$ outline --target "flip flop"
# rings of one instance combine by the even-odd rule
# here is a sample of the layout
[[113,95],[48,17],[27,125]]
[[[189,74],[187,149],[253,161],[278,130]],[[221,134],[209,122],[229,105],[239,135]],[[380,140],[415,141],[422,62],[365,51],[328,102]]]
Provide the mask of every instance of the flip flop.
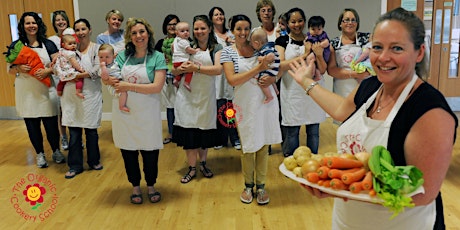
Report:
[[[71,169],[66,173],[65,177],[66,179],[70,179],[74,178],[74,177],[82,172],[83,171],[78,171]],[[67,175],[68,174],[70,175]]]

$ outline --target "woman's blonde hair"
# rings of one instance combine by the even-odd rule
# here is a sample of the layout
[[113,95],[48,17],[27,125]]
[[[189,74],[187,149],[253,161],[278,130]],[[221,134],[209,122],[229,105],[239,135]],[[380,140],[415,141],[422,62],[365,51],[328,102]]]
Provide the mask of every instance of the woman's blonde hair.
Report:
[[125,50],[126,56],[134,55],[135,51],[135,47],[131,39],[131,30],[135,25],[140,24],[144,25],[146,30],[148,34],[148,44],[147,51],[150,55],[151,54],[155,51],[154,46],[155,46],[154,33],[153,29],[151,26],[145,19],[141,18],[129,18],[126,23],[126,29],[124,34],[125,46],[126,52]]
[[270,0],[259,0],[256,6],[256,11],[257,17],[260,23],[261,21],[262,23],[260,16],[260,9],[266,6],[270,6],[272,9],[273,14],[273,18],[272,21],[275,18],[276,10],[274,5],[272,1]]
[[120,13],[122,12],[116,9],[113,9],[109,11],[106,15],[105,20],[107,21],[112,15],[116,15],[122,20],[120,21],[124,21],[124,17],[122,13]]

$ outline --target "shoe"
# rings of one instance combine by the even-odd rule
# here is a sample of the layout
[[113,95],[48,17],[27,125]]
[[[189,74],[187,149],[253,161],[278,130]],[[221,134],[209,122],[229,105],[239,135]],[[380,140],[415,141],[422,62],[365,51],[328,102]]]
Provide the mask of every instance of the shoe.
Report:
[[163,140],[163,144],[167,144],[171,142],[172,140],[172,138],[168,138],[170,137],[166,138]]
[[[130,200],[132,204],[141,204],[143,203],[143,199],[142,194],[133,194],[130,196]],[[139,201],[136,200],[136,198],[139,198]]]
[[200,164],[200,171],[203,175],[204,177],[208,178],[212,178],[213,176],[213,175],[212,171],[208,168],[206,166],[206,161],[201,161]]
[[[161,199],[161,193],[157,191],[154,191],[156,192],[150,194],[149,192],[148,196],[149,200],[151,203],[156,203],[160,201]],[[157,198],[153,200],[152,199],[152,198]]]
[[270,144],[268,147],[268,154],[271,155],[272,153],[272,148]]
[[250,204],[253,200],[253,193],[252,188],[250,188],[246,187],[243,191],[241,195],[240,194],[240,199],[243,203]]
[[48,167],[48,164],[45,157],[44,153],[40,153],[36,155],[37,166],[40,168],[44,168]]
[[235,142],[234,148],[237,150],[241,150],[241,146],[240,142]]
[[77,175],[81,173],[82,173],[82,171],[78,171],[71,169],[65,174],[65,178],[67,179],[71,179],[75,177]]
[[90,166],[91,169],[96,170],[102,170],[103,168],[104,167],[100,164],[92,166]]
[[[184,183],[189,183],[192,179],[196,177],[196,167],[189,166],[189,170],[181,179],[181,183],[186,184]],[[191,173],[193,170],[194,174],[192,176]]]
[[67,138],[63,136],[61,138],[61,146],[63,150],[68,150],[69,145],[68,142]]
[[65,162],[65,158],[61,151],[58,149],[57,148],[55,152],[53,152],[52,157],[53,160],[58,164],[63,163]]
[[257,202],[259,205],[263,205],[268,204],[270,200],[268,195],[265,190],[266,189],[257,189],[257,193],[256,191],[257,197]]
[[218,145],[220,146],[214,146],[214,149],[217,150],[224,148],[223,147],[223,145]]

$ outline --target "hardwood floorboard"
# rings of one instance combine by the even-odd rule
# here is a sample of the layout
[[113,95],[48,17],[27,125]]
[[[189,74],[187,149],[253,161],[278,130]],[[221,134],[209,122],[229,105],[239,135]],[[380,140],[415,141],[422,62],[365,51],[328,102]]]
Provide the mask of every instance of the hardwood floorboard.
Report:
[[[168,144],[160,151],[159,166],[159,176],[155,188],[162,193],[162,201],[156,204],[148,202],[145,182],[140,183],[144,194],[144,204],[135,206],[128,201],[132,189],[126,177],[120,151],[113,145],[110,122],[104,121],[99,131],[100,147],[104,169],[100,171],[88,170],[86,163],[84,172],[69,181],[63,177],[68,168],[66,164],[57,165],[51,161],[51,150],[45,140],[45,149],[49,165],[48,169],[38,169],[35,165],[35,154],[28,138],[24,122],[20,120],[0,120],[0,186],[0,212],[2,216],[0,223],[0,229],[169,229],[331,229],[331,219],[332,199],[317,199],[311,196],[295,182],[287,178],[279,172],[278,167],[283,159],[280,145],[274,145],[269,161],[269,170],[266,188],[270,195],[270,204],[260,207],[255,201],[250,205],[241,203],[239,196],[243,188],[243,181],[240,162],[240,152],[229,147],[218,150],[209,149],[208,165],[216,175],[211,179],[204,178],[198,170],[197,177],[188,184],[181,184],[179,180],[188,170],[184,151],[172,143]],[[445,218],[448,229],[460,230],[460,204],[456,197],[460,190],[460,145],[457,137],[451,165],[442,188],[445,211]],[[336,151],[335,142],[336,125],[329,119],[320,125],[320,152]],[[40,179],[45,179],[37,183],[46,189],[42,205],[36,208],[26,201],[23,192],[27,185],[32,185]],[[305,146],[305,129],[301,128],[301,144]],[[25,220],[26,214],[37,219]],[[166,121],[163,125],[163,133],[166,134]]]

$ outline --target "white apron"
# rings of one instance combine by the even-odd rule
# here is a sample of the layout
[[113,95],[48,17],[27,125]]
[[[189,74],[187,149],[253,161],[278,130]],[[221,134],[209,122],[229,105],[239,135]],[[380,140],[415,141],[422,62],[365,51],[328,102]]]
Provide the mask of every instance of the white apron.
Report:
[[[349,44],[340,46],[342,41],[342,37],[340,37],[339,44],[340,49],[335,50],[336,55],[336,59],[338,67],[347,69],[351,70],[350,66],[351,62],[354,57],[361,49],[357,36],[356,37],[356,42],[353,44]],[[358,81],[355,79],[339,79],[333,78],[333,91],[338,94],[344,97],[348,96],[354,88],[358,85]]]
[[[119,110],[118,97],[114,97],[112,101],[112,133],[115,146],[121,149],[128,150],[154,150],[163,149],[162,134],[162,127],[160,103],[160,94],[142,94],[129,91],[126,104],[130,111],[129,113],[123,112]],[[148,77],[146,65],[147,54],[142,64],[134,65],[127,65],[129,56],[120,71],[124,81],[137,84],[149,84],[151,83]]]
[[[392,220],[388,220],[392,214],[387,208],[382,206],[365,202],[350,200],[346,202],[339,198],[336,198],[334,203],[332,223],[332,229],[354,229],[352,230],[361,229],[374,229],[396,229],[407,230],[412,229],[416,230],[429,229],[433,229],[436,212],[436,206],[435,201],[425,206],[417,206],[413,208],[407,208]],[[363,106],[360,107],[356,113],[340,126],[337,132],[337,143],[339,152],[356,153],[360,151],[365,151],[370,152],[374,146],[379,145],[387,146],[390,127],[393,120],[415,83],[417,77],[415,74],[412,79],[407,85],[399,97],[385,121],[372,120],[368,117],[366,111],[375,99],[379,89],[374,93]]]
[[[111,36],[109,33],[108,38],[109,43],[114,49],[114,53],[116,54],[125,49],[125,43],[124,39],[122,39],[119,41],[118,42],[114,41],[111,40]],[[123,37],[123,32],[119,31],[121,32],[117,32],[117,35],[118,33],[120,37]]]
[[[216,129],[217,108],[216,101],[215,76],[206,75],[198,72],[194,72],[190,85],[191,87],[191,92],[186,89],[183,85],[185,78],[182,78],[179,88],[176,94],[176,100],[174,104],[175,108],[175,122],[173,124],[184,128],[196,128],[204,130]],[[192,55],[190,60],[193,62],[197,62],[204,66],[209,66],[213,65],[209,52],[209,50],[197,52],[195,55]]]
[[165,83],[162,88],[161,95],[162,95],[161,98],[162,105],[166,107],[167,108],[172,108],[173,110],[174,106],[177,89],[173,84],[173,77],[169,77],[168,75],[172,76],[172,73],[169,72],[169,69],[166,74],[167,75],[166,78]]
[[[16,77],[14,85],[15,87],[15,97],[16,109],[18,116],[25,118],[49,117],[58,115],[58,100],[55,87],[48,87],[32,76],[27,73],[21,73]],[[42,48],[32,48],[39,56],[43,64],[46,66],[50,63],[50,59],[48,53],[44,44],[42,44]]]
[[[63,126],[86,128],[94,129],[100,126],[102,115],[102,84],[99,77],[93,79],[94,78],[84,78],[83,93],[86,98],[82,99],[76,96],[75,82],[69,81],[65,85],[61,99],[62,119]],[[97,54],[99,45],[92,42],[84,55],[78,51],[76,52],[81,56],[80,64],[86,71],[94,71],[95,66],[99,66],[99,61]]]
[[[294,80],[290,74],[286,71],[281,78],[280,97],[281,102],[282,124],[284,126],[298,126],[319,123],[325,120],[326,114],[322,108],[318,106],[316,102],[310,97],[305,94],[305,90]],[[291,38],[290,38],[285,50],[285,60],[289,60],[300,56],[304,54],[305,49],[303,45],[301,46],[295,44],[291,44]],[[319,82],[320,85],[324,86],[324,79],[322,78]]]
[[[254,153],[261,149],[264,145],[268,145],[281,143],[282,140],[279,122],[279,109],[277,97],[265,105],[263,101],[265,97],[257,82],[257,78],[254,77],[244,83],[235,87],[234,94],[234,107],[236,111],[237,126],[242,146],[243,153]],[[257,58],[254,56],[250,58],[246,58],[239,56],[238,60],[239,72],[244,72],[249,70],[258,64]],[[275,95],[273,87],[269,85],[272,95]]]

